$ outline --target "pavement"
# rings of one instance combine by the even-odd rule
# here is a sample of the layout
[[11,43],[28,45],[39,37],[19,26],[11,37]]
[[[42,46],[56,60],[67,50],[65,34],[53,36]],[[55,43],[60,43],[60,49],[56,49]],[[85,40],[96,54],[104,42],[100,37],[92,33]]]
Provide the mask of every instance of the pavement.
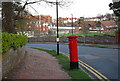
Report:
[[26,46],[26,50],[28,54],[25,60],[14,69],[8,76],[8,77],[5,78],[10,79],[70,79],[71,77],[64,71],[63,71],[61,67],[58,63],[56,58],[49,54],[43,51],[38,50],[30,48],[27,48]]

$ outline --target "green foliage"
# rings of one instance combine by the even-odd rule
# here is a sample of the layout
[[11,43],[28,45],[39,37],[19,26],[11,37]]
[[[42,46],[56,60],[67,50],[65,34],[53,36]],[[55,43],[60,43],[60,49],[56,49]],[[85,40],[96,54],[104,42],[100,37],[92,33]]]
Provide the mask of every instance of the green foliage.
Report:
[[12,34],[3,32],[2,34],[1,32],[2,36],[2,53],[3,53],[9,50],[9,48],[12,48],[16,50],[18,47],[21,47],[26,44],[28,40],[27,37],[28,36],[22,35]]

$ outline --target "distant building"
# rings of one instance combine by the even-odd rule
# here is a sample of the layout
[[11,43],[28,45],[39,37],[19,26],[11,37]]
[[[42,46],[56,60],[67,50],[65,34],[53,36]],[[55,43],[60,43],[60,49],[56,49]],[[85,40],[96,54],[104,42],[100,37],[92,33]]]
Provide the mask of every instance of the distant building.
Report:
[[84,21],[113,21],[117,20],[117,17],[113,14],[106,13],[108,14],[97,16],[99,17],[92,17],[84,18]]
[[[82,18],[84,19],[79,21],[79,18],[65,18],[59,17],[58,20],[59,34],[65,34],[72,33],[73,30],[73,33],[77,33],[81,32],[85,29],[86,29],[90,32],[99,32],[112,31],[116,30],[118,26],[117,25],[115,21],[111,20],[107,20],[107,18],[110,18],[106,16],[102,18],[101,19],[97,17],[87,18]],[[29,21],[31,22],[27,23],[27,27],[28,29],[23,32],[29,37],[40,36],[42,36],[52,34],[56,34],[56,28],[57,30],[56,25],[57,27],[56,23],[56,19],[55,18],[54,23],[52,17],[49,15],[37,15],[31,16],[33,15],[28,15],[26,16],[22,16],[20,17],[25,17],[31,20]],[[109,15],[107,16],[111,16],[111,19],[115,17],[113,16]],[[73,29],[72,26],[72,20],[73,22]],[[18,32],[19,34],[22,32]]]
[[[115,21],[89,21],[84,21],[84,23],[85,23],[88,28],[89,26],[89,31],[92,32],[96,32],[101,31],[102,32],[109,31],[113,31],[117,29],[117,25]],[[99,22],[99,26],[98,23],[98,22]],[[81,24],[81,26],[82,26],[82,25]]]
[[[26,29],[28,29],[28,30],[24,30],[24,32],[28,37],[41,36],[48,35],[50,30],[51,30],[52,26],[52,17],[48,15],[29,15],[25,16],[21,16],[21,18],[24,17],[29,19],[30,21],[31,22],[27,23],[27,25]],[[19,34],[21,34],[21,32],[16,32]]]
[[[72,19],[73,21],[73,26],[75,26],[75,21],[76,23],[78,19],[76,18],[65,18],[59,17],[58,20],[58,26],[66,27],[69,26],[69,28],[72,24]],[[54,24],[56,27],[56,20],[55,18]]]
[[116,22],[114,21],[100,21],[101,23],[101,27],[104,28],[105,31],[107,31],[114,30],[112,31],[117,30],[118,26]]

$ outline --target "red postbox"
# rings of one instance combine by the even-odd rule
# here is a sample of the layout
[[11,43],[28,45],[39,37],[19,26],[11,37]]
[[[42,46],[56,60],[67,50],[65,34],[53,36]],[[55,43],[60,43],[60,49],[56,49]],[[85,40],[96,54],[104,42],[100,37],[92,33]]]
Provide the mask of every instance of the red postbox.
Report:
[[70,59],[70,69],[78,69],[78,54],[77,41],[78,36],[68,36],[69,40],[69,45]]

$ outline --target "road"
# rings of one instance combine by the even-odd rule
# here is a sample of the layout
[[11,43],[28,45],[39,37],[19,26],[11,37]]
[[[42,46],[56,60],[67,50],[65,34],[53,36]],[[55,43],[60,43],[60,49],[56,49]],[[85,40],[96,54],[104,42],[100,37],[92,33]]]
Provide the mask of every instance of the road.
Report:
[[[79,59],[83,61],[91,66],[97,70],[110,79],[118,79],[118,51],[117,49],[103,48],[92,47],[82,46],[78,46],[78,49]],[[25,46],[30,47],[36,47],[45,48],[49,49],[56,50],[56,44],[28,44]],[[69,54],[69,50],[68,45],[60,44],[60,52],[62,52],[68,54]]]

